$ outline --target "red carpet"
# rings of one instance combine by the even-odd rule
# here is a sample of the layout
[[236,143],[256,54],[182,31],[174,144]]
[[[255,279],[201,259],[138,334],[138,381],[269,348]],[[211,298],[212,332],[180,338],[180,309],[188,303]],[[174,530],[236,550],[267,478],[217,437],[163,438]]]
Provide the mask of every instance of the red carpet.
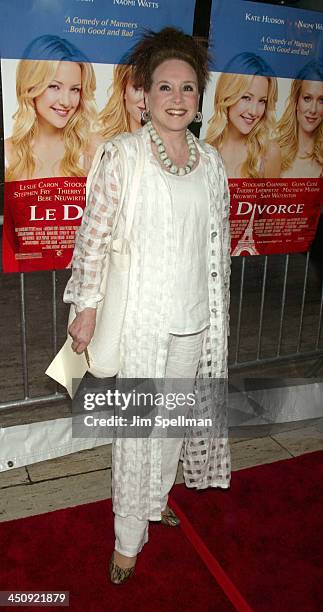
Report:
[[[322,544],[323,540],[322,513],[323,452],[316,452],[294,458],[248,469],[233,473],[230,490],[224,490],[187,491],[183,484],[173,488],[173,510],[185,513],[183,528],[192,542],[197,537],[195,546],[203,558],[203,550],[199,550],[199,539],[203,542],[229,577],[237,590],[254,610],[264,612],[315,612],[322,610],[323,586]],[[217,575],[221,584],[221,574]],[[230,585],[226,592],[230,595]]]
[[[214,579],[187,540],[180,529],[167,528],[159,524],[151,524],[150,539],[138,561],[135,576],[123,586],[112,585],[107,578],[107,561],[114,546],[111,502],[104,501],[0,524],[1,557],[0,568],[0,590],[61,590],[70,591],[70,610],[80,612],[136,612],[215,611],[232,612],[233,608]],[[35,610],[40,608],[25,607],[21,610]],[[68,610],[68,608],[43,608],[47,610],[55,609]]]
[[231,488],[227,491],[217,489],[197,492],[178,485],[173,489],[172,501],[184,513],[182,529],[170,529],[158,524],[151,524],[150,541],[139,558],[135,577],[123,586],[110,585],[106,575],[107,561],[113,546],[111,505],[109,500],[0,524],[1,551],[0,590],[70,590],[70,609],[74,611],[150,612],[195,611],[219,612],[248,610],[278,612],[312,612],[320,610],[323,598],[322,577],[320,567],[322,538],[320,496],[323,472],[323,451],[233,473]]

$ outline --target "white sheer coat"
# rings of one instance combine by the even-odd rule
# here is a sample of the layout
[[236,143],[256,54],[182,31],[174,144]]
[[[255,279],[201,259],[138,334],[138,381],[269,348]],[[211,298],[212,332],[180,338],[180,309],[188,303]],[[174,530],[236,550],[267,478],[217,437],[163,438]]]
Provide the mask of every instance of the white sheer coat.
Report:
[[[169,306],[173,290],[174,276],[174,244],[171,193],[164,173],[153,155],[148,131],[145,126],[139,133],[144,145],[145,165],[136,205],[131,244],[131,266],[128,301],[121,345],[121,364],[120,377],[138,377],[163,378],[165,374],[170,318]],[[205,169],[208,187],[210,247],[209,258],[209,294],[210,326],[206,335],[197,375],[196,398],[196,415],[209,416],[212,411],[214,424],[207,437],[201,438],[197,427],[186,432],[182,450],[183,468],[186,485],[200,489],[210,487],[228,488],[230,483],[230,453],[227,428],[226,393],[229,322],[230,241],[229,222],[229,192],[222,158],[214,148],[195,139]],[[93,179],[90,197],[77,238],[74,254],[72,276],[65,291],[64,300],[75,304],[78,310],[95,305],[103,297],[100,293],[101,270],[120,192],[120,170],[117,150],[112,141],[105,144],[105,154]],[[161,439],[138,439],[116,438],[113,444],[113,508],[116,513],[123,516],[131,514],[141,519],[160,520]],[[135,138],[130,133],[118,136],[126,147],[131,190],[131,176],[134,171],[137,152]],[[122,232],[124,219],[121,219],[118,231]]]

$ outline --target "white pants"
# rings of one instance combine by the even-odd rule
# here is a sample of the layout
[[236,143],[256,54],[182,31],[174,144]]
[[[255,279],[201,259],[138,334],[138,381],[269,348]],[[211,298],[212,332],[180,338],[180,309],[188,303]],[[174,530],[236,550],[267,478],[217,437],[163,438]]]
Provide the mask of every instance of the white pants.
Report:
[[[201,354],[204,331],[194,334],[179,336],[170,334],[165,379],[183,378],[192,380],[192,388],[184,390],[192,392],[199,360]],[[137,555],[148,540],[148,520],[141,520],[132,515],[122,517],[116,514],[114,523],[115,535],[115,550],[124,555],[131,557]],[[166,508],[169,492],[175,481],[183,438],[162,438],[161,491],[161,511]]]

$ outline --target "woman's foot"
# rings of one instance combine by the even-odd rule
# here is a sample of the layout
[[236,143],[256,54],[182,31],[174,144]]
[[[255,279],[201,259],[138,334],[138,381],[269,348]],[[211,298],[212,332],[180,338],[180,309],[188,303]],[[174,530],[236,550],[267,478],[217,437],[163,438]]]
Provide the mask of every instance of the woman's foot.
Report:
[[161,512],[161,523],[166,526],[175,527],[180,525],[180,520],[169,506],[166,506],[165,510]]
[[128,580],[134,573],[137,556],[133,557],[128,557],[122,554],[117,551],[114,551],[111,558],[109,566],[110,577],[111,581],[115,584],[122,584]]
[[126,556],[122,554],[115,550],[113,554],[114,556],[114,561],[117,565],[123,569],[127,569],[131,567],[134,567],[136,562],[137,556],[131,557]]

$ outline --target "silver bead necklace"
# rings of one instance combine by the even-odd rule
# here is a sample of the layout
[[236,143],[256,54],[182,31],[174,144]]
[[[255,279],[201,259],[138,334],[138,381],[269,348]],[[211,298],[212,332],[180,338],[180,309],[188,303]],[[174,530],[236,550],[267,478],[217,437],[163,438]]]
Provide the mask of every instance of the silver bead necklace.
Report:
[[196,146],[193,137],[191,133],[187,128],[186,133],[186,139],[189,150],[189,159],[184,167],[179,167],[173,163],[166,153],[166,149],[164,144],[162,140],[150,121],[146,124],[152,141],[156,144],[156,146],[159,158],[165,166],[169,172],[175,175],[182,176],[190,173],[197,159]]

